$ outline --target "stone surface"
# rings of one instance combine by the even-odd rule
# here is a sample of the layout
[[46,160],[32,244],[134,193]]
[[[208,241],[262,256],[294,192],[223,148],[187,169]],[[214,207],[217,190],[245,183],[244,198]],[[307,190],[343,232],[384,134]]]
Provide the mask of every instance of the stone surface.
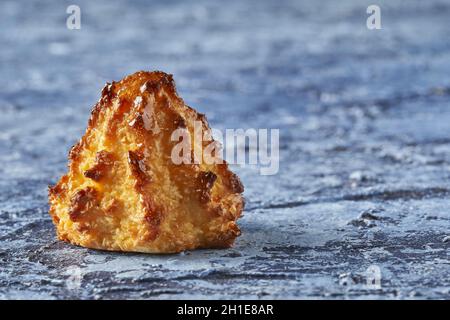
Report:
[[[132,7],[124,1],[78,1],[82,11],[82,30],[66,29],[66,8],[70,3],[51,1],[0,1],[0,298],[96,298],[100,299],[121,298],[383,298],[450,298],[450,186],[450,42],[448,38],[450,7],[449,1],[380,1],[383,30],[366,29],[366,8],[373,1],[289,1],[283,6],[277,1],[245,1],[138,2]],[[204,250],[164,256],[102,252],[75,247],[56,240],[47,205],[47,185],[54,183],[65,169],[68,150],[83,133],[91,107],[98,98],[104,83],[141,69],[158,69],[174,74],[180,93],[187,103],[206,113],[212,126],[219,128],[280,128],[280,172],[274,176],[260,176],[256,168],[236,167],[246,187],[247,208],[240,224],[244,233],[230,250]],[[370,266],[381,271],[381,287],[367,286]]]

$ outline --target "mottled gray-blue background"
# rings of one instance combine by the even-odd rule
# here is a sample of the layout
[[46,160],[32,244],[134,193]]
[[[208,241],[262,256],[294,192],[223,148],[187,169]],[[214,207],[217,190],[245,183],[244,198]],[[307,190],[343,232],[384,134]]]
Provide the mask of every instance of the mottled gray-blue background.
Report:
[[[424,1],[235,1],[17,1],[0,1],[0,298],[157,298],[290,298],[380,298],[384,299],[429,298],[450,299],[450,102],[450,2],[442,0]],[[280,172],[274,176],[260,176],[255,168],[235,167],[246,187],[247,208],[240,222],[243,233],[231,250],[204,250],[164,256],[108,253],[80,248],[57,241],[48,212],[46,185],[54,183],[65,170],[68,150],[84,131],[91,108],[106,81],[117,80],[140,69],[172,72],[184,100],[206,114],[213,128],[280,128]],[[72,3],[81,6],[82,30],[66,29],[66,7]],[[382,30],[366,29],[366,7],[373,3],[381,6]],[[366,286],[366,269],[373,264],[381,269],[381,289]]]

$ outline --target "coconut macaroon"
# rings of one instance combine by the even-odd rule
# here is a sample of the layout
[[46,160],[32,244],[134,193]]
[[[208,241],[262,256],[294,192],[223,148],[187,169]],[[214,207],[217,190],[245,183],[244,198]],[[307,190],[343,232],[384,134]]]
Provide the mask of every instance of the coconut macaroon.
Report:
[[[211,132],[205,117],[186,105],[178,95],[171,75],[160,72],[137,72],[119,81],[106,85],[98,102],[93,108],[85,135],[70,151],[68,172],[56,185],[49,188],[50,214],[56,227],[58,238],[76,245],[97,249],[157,253],[170,253],[199,248],[229,248],[240,233],[236,221],[241,215],[244,205],[242,184],[237,176],[229,170],[225,161],[203,161],[202,152],[212,144]],[[174,158],[178,153],[173,150],[181,142],[173,139],[176,130],[186,133],[177,136],[188,138],[188,146],[192,144],[192,151],[180,160]],[[200,123],[201,128],[210,141],[195,144],[191,138],[195,135],[196,123]]]

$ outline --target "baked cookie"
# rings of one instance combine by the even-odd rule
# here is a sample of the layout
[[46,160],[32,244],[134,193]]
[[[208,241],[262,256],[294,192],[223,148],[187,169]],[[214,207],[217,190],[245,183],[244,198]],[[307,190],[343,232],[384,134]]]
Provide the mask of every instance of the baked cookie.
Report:
[[241,215],[244,205],[242,194],[244,189],[238,177],[229,170],[226,162],[197,161],[195,155],[210,146],[211,142],[192,143],[192,151],[182,163],[173,160],[174,148],[181,142],[173,140],[173,132],[178,130],[191,139],[198,123],[206,136],[212,135],[205,117],[186,105],[178,95],[171,75],[160,72],[137,72],[119,81],[108,84],[103,89],[101,98],[93,108],[86,132],[79,142],[70,150],[68,172],[56,185],[49,188],[50,214],[56,227],[58,238],[76,245],[97,249],[157,253],[170,253],[199,248],[229,248],[240,233],[236,221]]

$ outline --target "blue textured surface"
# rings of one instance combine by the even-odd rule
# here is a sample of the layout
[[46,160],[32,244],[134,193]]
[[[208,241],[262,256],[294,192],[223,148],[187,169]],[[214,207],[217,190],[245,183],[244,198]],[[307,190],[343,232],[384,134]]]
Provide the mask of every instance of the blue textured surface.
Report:
[[[123,1],[76,1],[82,12],[82,30],[66,29],[66,8],[72,1],[0,1],[0,298],[428,298],[450,298],[450,186],[450,18],[449,1],[377,1],[382,11],[382,30],[366,29],[366,8],[374,1],[285,1],[229,1],[225,2],[199,1],[138,1],[132,6]],[[67,152],[84,131],[91,106],[96,102],[103,84],[142,69],[173,72],[180,94],[188,104],[207,114],[213,128],[281,128],[281,158],[279,175],[260,177],[257,170],[235,167],[246,187],[247,210],[240,224],[244,233],[230,250],[208,250],[165,256],[107,253],[79,248],[57,241],[48,213],[46,189],[65,171]],[[366,287],[366,269],[373,264],[381,268],[381,289]]]

